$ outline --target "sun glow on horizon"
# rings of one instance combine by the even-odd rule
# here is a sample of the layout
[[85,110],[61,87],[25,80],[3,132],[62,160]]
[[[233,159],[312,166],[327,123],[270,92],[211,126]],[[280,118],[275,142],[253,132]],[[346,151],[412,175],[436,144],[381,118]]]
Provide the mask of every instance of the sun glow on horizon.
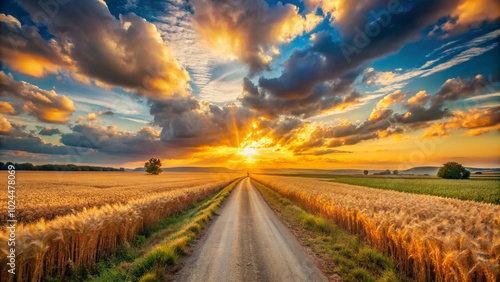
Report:
[[258,150],[254,148],[249,147],[245,147],[245,149],[244,147],[240,153],[241,154],[247,157],[252,157],[252,156],[257,154]]

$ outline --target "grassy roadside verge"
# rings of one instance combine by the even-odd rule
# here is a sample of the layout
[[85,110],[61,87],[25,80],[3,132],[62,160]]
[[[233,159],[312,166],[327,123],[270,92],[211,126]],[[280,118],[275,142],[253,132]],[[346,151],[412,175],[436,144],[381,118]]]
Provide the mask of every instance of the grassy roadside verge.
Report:
[[323,217],[314,215],[305,211],[277,193],[256,181],[252,179],[252,183],[261,193],[270,205],[277,213],[291,228],[294,232],[304,244],[311,248],[312,251],[322,258],[325,263],[322,270],[333,280],[340,275],[343,281],[412,281],[399,272],[393,260],[382,253],[359,240],[357,236],[351,234],[341,229],[334,224]]
[[[200,233],[213,216],[217,214],[218,209],[232,190],[242,178],[236,180],[215,194],[186,210],[174,216],[165,218],[147,230],[141,235],[137,236],[135,242],[123,244],[115,253],[102,259],[90,269],[83,267],[79,274],[71,276],[71,281],[159,281],[178,264],[179,257],[188,253],[188,247]],[[55,278],[46,278],[47,281],[60,281],[65,279]]]

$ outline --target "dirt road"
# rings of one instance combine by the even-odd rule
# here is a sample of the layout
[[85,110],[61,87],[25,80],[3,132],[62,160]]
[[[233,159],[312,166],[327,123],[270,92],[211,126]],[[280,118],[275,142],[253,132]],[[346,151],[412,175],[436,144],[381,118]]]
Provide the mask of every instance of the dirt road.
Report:
[[327,281],[327,279],[305,252],[294,236],[271,209],[256,188],[251,183],[247,177],[240,182],[230,195],[220,212],[220,216],[214,220],[196,247],[194,252],[187,260],[183,269],[176,276],[176,281],[323,281]]

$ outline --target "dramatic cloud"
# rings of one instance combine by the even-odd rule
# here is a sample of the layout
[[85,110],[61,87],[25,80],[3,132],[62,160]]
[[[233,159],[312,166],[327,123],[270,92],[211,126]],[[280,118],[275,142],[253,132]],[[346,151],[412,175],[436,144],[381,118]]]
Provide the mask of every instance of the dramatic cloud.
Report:
[[360,103],[361,94],[354,90],[354,83],[359,73],[358,71],[354,71],[341,77],[328,82],[316,85],[311,92],[301,92],[301,89],[296,89],[292,92],[283,92],[276,89],[270,89],[261,85],[260,89],[248,79],[245,78],[243,84],[243,92],[242,105],[255,110],[265,116],[273,118],[282,115],[290,115],[303,117],[305,118],[328,112],[335,109],[343,109],[349,106]]
[[477,94],[483,90],[493,82],[481,75],[474,76],[476,77],[465,79],[459,78],[455,78],[449,79],[443,84],[438,92],[434,96],[431,101],[431,105],[439,105],[444,103],[444,102],[457,100],[461,98]]
[[417,68],[412,68],[402,73],[384,72],[378,72],[371,68],[367,69],[363,77],[363,82],[370,86],[380,85],[384,87],[375,90],[375,92],[383,93],[392,91],[403,88],[406,85],[413,79],[417,77],[427,77],[439,72],[447,70],[453,67],[471,60],[482,55],[498,46],[497,40],[500,35],[500,30],[495,30],[485,34],[481,34],[465,42],[457,43],[464,40],[457,40],[448,42],[426,55],[427,58],[435,54],[437,58],[429,60]]
[[467,136],[476,136],[481,135],[495,129],[500,129],[500,106],[482,110],[472,109],[465,113],[458,111],[454,112],[452,118],[440,123],[436,123],[428,130],[424,134],[423,138],[438,137],[448,136],[451,135],[449,130],[454,129],[473,129],[464,134]]
[[268,67],[274,56],[279,55],[278,45],[290,41],[296,37],[310,31],[321,21],[322,17],[311,14],[304,16],[299,15],[299,8],[291,4],[283,4],[279,2],[274,6],[269,6],[265,1],[259,0],[237,1],[195,0],[192,5],[194,10],[193,22],[201,38],[213,49],[231,59],[236,59],[249,66],[250,72],[254,73]]
[[[135,90],[144,95],[155,97],[167,96],[175,93],[184,94],[188,89],[189,74],[178,63],[173,57],[172,51],[165,46],[154,25],[132,13],[123,15],[118,19],[111,15],[105,3],[97,0],[73,1],[62,4],[55,3],[56,13],[51,10],[48,16],[39,2],[23,1],[18,2],[29,14],[35,23],[45,25],[53,38],[46,40],[41,37],[36,27],[21,24],[11,16],[2,16],[2,27],[6,29],[2,34],[0,42],[3,54],[2,59],[13,69],[31,75],[40,77],[47,73],[61,73],[88,84],[92,80],[101,85],[118,86],[126,89]],[[30,37],[25,36],[28,30]]]
[[[427,122],[438,120],[452,115],[451,111],[447,108],[444,108],[444,103],[448,101],[455,101],[463,97],[471,96],[479,93],[493,82],[480,75],[476,76],[468,79],[456,78],[449,79],[444,83],[436,94],[431,98],[425,91],[421,91],[407,101],[403,106],[408,110],[405,114],[394,113],[393,118],[394,122],[409,125],[414,128],[419,128],[428,125]],[[423,106],[431,99],[431,105],[427,108]],[[445,131],[441,129],[441,136],[445,134]]]
[[22,110],[35,117],[40,121],[50,123],[56,123],[60,124],[68,122],[73,112],[75,112],[75,108],[72,100],[64,96],[59,95],[53,90],[49,91],[41,89],[34,85],[21,81],[15,81],[11,74],[7,75],[2,71],[0,71],[0,84],[2,89],[0,93],[0,98],[8,97],[23,101],[24,103]]
[[33,76],[38,77],[42,77],[50,73],[54,74],[63,68],[71,68],[71,62],[64,52],[68,46],[62,45],[54,39],[46,40],[42,38],[37,27],[35,26],[22,25],[15,17],[8,15],[0,14],[0,30],[3,30],[0,34],[0,58],[2,62],[7,64],[13,70]]
[[[327,13],[332,13],[332,23],[339,27],[342,40],[335,39],[331,33],[325,31],[319,32],[312,38],[310,46],[301,50],[295,49],[290,57],[285,61],[281,75],[274,78],[260,78],[259,86],[270,92],[272,96],[280,97],[297,95],[297,93],[312,93],[317,85],[341,76],[346,73],[377,58],[399,50],[407,42],[418,38],[421,30],[430,24],[436,23],[439,19],[451,14],[459,5],[454,1],[437,1],[433,0],[413,1],[354,1],[311,1],[307,4],[312,8],[320,6]],[[370,72],[364,80],[374,82],[381,79],[373,77],[370,81]],[[388,73],[384,80],[391,80],[392,74]]]
[[[443,15],[443,11],[455,5],[450,1],[421,1],[409,3],[402,3],[397,7],[393,7],[390,12],[383,8],[387,1],[366,1],[366,5],[362,5],[358,2],[338,1],[347,5],[345,21],[341,25],[342,41],[335,40],[331,34],[325,31],[317,33],[311,41],[312,45],[302,50],[295,49],[291,56],[285,61],[283,73],[277,78],[261,78],[259,84],[278,96],[290,95],[296,92],[310,93],[317,84],[336,78],[356,68],[360,65],[379,57],[398,50],[408,41],[414,39],[419,36],[419,31],[431,23],[435,22]],[[378,15],[377,20],[370,22],[368,16],[370,11]],[[374,7],[383,7],[378,10]]]
[[454,35],[465,31],[471,28],[477,28],[485,21],[494,22],[500,18],[500,3],[495,0],[461,0],[463,1],[458,1],[459,3],[455,10],[450,13],[450,17],[447,22],[440,26],[442,30]]
[[332,148],[357,144],[363,141],[387,137],[393,135],[405,133],[403,129],[393,124],[390,120],[392,112],[391,110],[386,110],[377,117],[368,120],[358,125],[346,120],[337,125],[331,126],[316,125],[312,127],[310,124],[304,124],[301,126],[309,129],[303,131],[299,129],[298,135],[301,139],[299,143],[296,138],[288,139],[288,148],[295,152],[307,152],[319,148]]
[[159,133],[149,127],[145,127],[134,133],[126,132],[117,130],[116,126],[111,126],[105,127],[92,124],[84,124],[72,126],[72,132],[61,135],[61,143],[67,146],[83,148],[97,150],[104,153],[113,154],[128,154],[137,155],[152,154],[167,149],[159,139]]
[[150,113],[154,118],[154,123],[162,127],[161,140],[174,146],[195,147],[220,145],[221,146],[236,147],[240,146],[239,142],[245,137],[252,125],[252,121],[257,117],[257,114],[246,108],[240,107],[234,104],[226,105],[222,107],[205,102],[201,102],[193,98],[187,97],[176,97],[176,98],[160,101],[150,101],[151,109]]
[[[493,22],[500,18],[500,4],[494,0],[464,0],[454,1],[440,0],[440,2],[448,2],[446,6],[436,7],[440,9],[441,16],[448,19],[443,23],[439,24],[439,28],[448,33],[455,34],[466,31],[471,28],[477,28],[485,21]],[[343,0],[339,1],[319,0],[305,0],[306,6],[310,9],[321,8],[324,13],[330,13],[332,16],[332,24],[341,27],[352,27],[361,20],[367,14],[372,11],[376,11],[382,5],[386,11],[398,10],[402,8],[401,4],[408,1],[390,0],[380,0],[372,1],[368,0],[354,1]],[[434,1],[420,1],[427,2],[428,5],[432,5]],[[377,18],[378,13],[372,12],[374,18]]]
[[[126,4],[94,0],[49,2],[20,0],[18,5],[30,15],[20,19],[0,13],[0,60],[6,70],[0,73],[0,155],[21,159],[14,154],[41,154],[53,161],[78,155],[80,162],[135,161],[157,156],[173,165],[182,162],[190,165],[275,164],[313,162],[317,165],[370,159],[378,162],[376,149],[384,149],[383,162],[403,157],[411,142],[402,140],[414,138],[406,135],[421,129],[425,138],[453,135],[457,131],[466,136],[475,136],[500,129],[500,110],[493,94],[471,97],[485,93],[487,86],[497,93],[496,74],[484,62],[497,57],[499,31],[496,24],[485,24],[499,19],[492,0],[365,0],[353,1],[305,0],[296,4],[259,0],[238,1],[222,0],[165,1],[147,3],[131,2]],[[465,62],[482,75],[462,79]],[[478,100],[464,105],[468,110],[456,111],[459,99]],[[62,124],[71,121],[76,122],[60,130],[39,122]],[[444,83],[438,91],[431,93],[419,89],[433,89],[440,78]],[[468,34],[438,41],[482,25]],[[429,55],[420,62],[417,58],[405,59],[416,54]],[[119,125],[102,126],[95,123],[115,121]],[[13,79],[28,74],[30,83]],[[51,145],[44,140],[45,135],[50,140],[60,139]],[[80,116],[73,117],[75,101]],[[135,132],[137,123],[147,126]],[[220,55],[215,57],[207,47]],[[486,141],[490,136],[476,138]],[[419,39],[418,43],[402,47]]]
[[449,109],[445,108],[443,109],[441,105],[429,106],[431,107],[427,108],[417,105],[407,105],[408,112],[403,114],[395,113],[393,116],[394,121],[398,123],[411,125],[412,127],[417,128],[421,126],[422,124],[427,122],[441,119],[450,115]]
[[[31,153],[50,154],[66,155],[75,153],[73,150],[69,149],[64,146],[59,146],[50,144],[40,137],[32,133],[25,132],[26,127],[12,123],[11,124],[11,128],[8,130],[0,130],[0,150],[8,150],[23,151]],[[2,120],[0,117],[0,125]]]
[[38,134],[42,136],[49,136],[61,134],[63,133],[58,129],[56,128],[46,127],[45,127],[41,129],[41,130]]

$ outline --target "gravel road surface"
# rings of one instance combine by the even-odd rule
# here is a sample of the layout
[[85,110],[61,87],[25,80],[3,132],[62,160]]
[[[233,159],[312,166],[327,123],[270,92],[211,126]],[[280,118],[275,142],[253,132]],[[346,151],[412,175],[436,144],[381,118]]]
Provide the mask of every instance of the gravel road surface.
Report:
[[280,220],[248,178],[244,178],[234,189],[220,210],[220,215],[215,219],[197,244],[191,256],[187,258],[184,268],[176,275],[176,281],[299,281],[328,281],[290,231]]

